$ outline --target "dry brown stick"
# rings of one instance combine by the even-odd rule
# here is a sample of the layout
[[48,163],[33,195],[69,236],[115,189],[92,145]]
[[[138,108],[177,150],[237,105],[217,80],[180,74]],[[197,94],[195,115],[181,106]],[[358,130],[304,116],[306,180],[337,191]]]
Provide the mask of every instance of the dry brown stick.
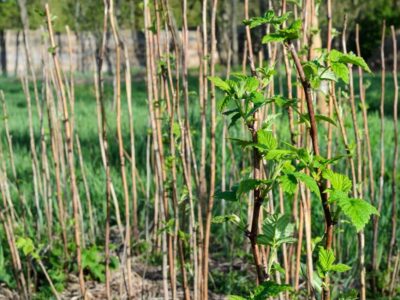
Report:
[[[203,291],[201,299],[208,300],[208,270],[209,244],[211,232],[211,227],[212,211],[214,202],[214,198],[216,177],[216,143],[215,139],[216,125],[216,102],[215,85],[211,82],[210,101],[211,118],[210,127],[210,182],[208,203],[206,211],[206,220],[204,232],[203,262],[203,270],[204,282]],[[215,64],[216,62],[215,57],[217,52],[216,46],[217,42],[216,37],[216,17],[218,0],[213,0],[211,14],[211,49],[210,53],[211,57],[210,68],[210,75],[215,77]]]
[[[384,193],[384,186],[385,164],[385,154],[384,131],[384,126],[385,122],[384,115],[385,89],[385,79],[386,75],[385,60],[385,53],[384,49],[385,43],[385,39],[386,23],[387,22],[383,21],[382,29],[380,54],[381,56],[381,88],[380,111],[380,167],[379,186],[379,190],[377,208],[379,214],[381,213]],[[372,262],[372,266],[374,273],[372,277],[372,284],[374,292],[376,292],[376,277],[379,270],[379,266],[377,260],[377,247],[378,243],[379,221],[379,215],[374,215],[373,220],[373,245]]]
[[[76,251],[79,276],[80,290],[83,297],[85,297],[85,282],[83,273],[81,253],[81,239],[79,209],[77,201],[76,180],[74,165],[74,158],[72,137],[71,134],[72,130],[70,125],[68,109],[63,80],[62,81],[61,71],[56,51],[53,51],[52,55],[54,64],[58,87],[60,89],[60,93],[63,110],[64,124],[65,134],[67,145],[68,161],[70,177],[71,181],[70,185],[73,207],[75,234]],[[55,43],[52,25],[52,19],[48,3],[45,7],[46,10],[47,22],[51,47],[55,49],[56,45]]]
[[[368,126],[368,122],[367,111],[365,100],[365,93],[363,81],[363,72],[361,67],[358,67],[359,76],[359,80],[360,96],[362,112],[364,129],[368,158],[368,159],[370,198],[371,203],[374,203],[375,193],[374,183],[373,163],[371,151],[370,138]],[[365,250],[363,246],[364,241],[365,237],[363,231],[360,234],[361,243],[360,252],[360,285],[361,291],[360,296],[361,300],[366,300],[366,280],[365,257]],[[360,48],[359,35],[359,26],[360,25],[356,24],[356,41],[357,55],[361,56]],[[362,157],[358,157],[360,165],[362,162]],[[366,179],[364,183],[366,185]],[[359,188],[362,190],[362,187]],[[362,197],[362,195],[359,196]]]
[[137,193],[136,170],[136,152],[135,141],[134,118],[132,108],[132,101],[131,78],[131,72],[129,58],[128,53],[128,49],[124,46],[125,68],[125,80],[128,110],[130,129],[130,150],[131,176],[132,188],[131,186],[132,194],[132,223],[133,235],[136,241],[139,241],[138,215],[137,212]]
[[200,87],[202,90],[199,101],[200,101],[201,135],[201,146],[200,169],[200,200],[200,204],[204,207],[206,200],[207,196],[206,161],[206,151],[207,129],[206,111],[207,107],[208,95],[208,78],[207,80],[208,72],[208,47],[207,8],[208,0],[202,0],[202,50],[200,60],[202,75],[202,79],[200,82]]
[[[327,34],[327,51],[330,52],[331,50],[333,37],[332,36],[332,9],[331,0],[327,0],[327,19],[328,23]],[[329,160],[332,156],[332,151],[333,129],[333,125],[329,123],[328,122],[327,129],[328,127],[328,132],[327,137],[328,135],[327,152],[327,157]],[[331,96],[332,98],[331,93],[328,93],[328,113],[330,118],[332,119],[333,117],[333,106]],[[328,90],[333,84],[333,82],[327,81],[329,82],[325,82],[328,86]],[[329,184],[328,182],[328,186],[329,188]]]
[[396,32],[394,27],[392,24],[391,29],[393,48],[393,71],[394,91],[393,114],[394,136],[394,150],[393,155],[392,178],[392,203],[391,232],[391,236],[389,249],[388,256],[388,270],[391,263],[394,247],[395,249],[396,241],[396,236],[397,214],[397,207],[396,203],[398,199],[396,199],[397,179],[398,148],[398,138],[399,140],[398,131],[398,88],[399,90],[397,75],[397,43]]
[[130,213],[130,197],[128,189],[128,184],[126,174],[124,150],[124,145],[123,141],[121,119],[122,115],[121,102],[121,49],[123,48],[121,38],[120,40],[114,9],[114,0],[109,0],[109,16],[110,24],[115,44],[116,58],[115,81],[116,90],[114,91],[116,94],[116,110],[117,134],[119,154],[119,159],[121,176],[125,206],[125,228],[124,249],[125,265],[127,276],[128,294],[128,298],[130,298],[132,294],[131,256],[131,236]]
[[[112,188],[109,159],[106,116],[104,100],[102,74],[102,69],[106,46],[107,33],[109,9],[109,4],[107,0],[104,0],[103,28],[102,29],[102,43],[96,58],[96,65],[97,69],[95,73],[94,80],[96,100],[97,106],[99,138],[101,151],[106,175],[106,217],[105,240],[105,276],[106,296],[108,300],[111,300],[111,290],[110,283],[111,285],[110,262],[110,214],[111,206],[110,201]],[[122,229],[120,226],[120,231],[122,235]],[[119,208],[117,204],[115,208]]]
[[299,218],[298,235],[296,253],[296,267],[294,283],[295,290],[298,291],[299,289],[299,276],[301,264],[301,253],[303,237],[304,217],[304,208],[301,201],[300,208]]
[[[195,158],[192,154],[193,150],[190,133],[189,97],[188,82],[188,52],[187,54],[189,40],[188,33],[187,10],[187,0],[182,0],[182,7],[183,25],[182,30],[182,80],[184,103],[184,125],[183,125],[186,141],[183,143],[184,149],[182,161],[186,166],[186,183],[189,194],[189,208],[190,212],[189,223],[189,233],[191,237],[191,244],[193,260],[193,281],[194,286],[193,297],[195,300],[199,299],[198,290],[199,275],[200,275],[198,263],[197,237],[196,226],[194,201],[193,201],[191,180],[192,174],[191,165],[196,166],[195,162]],[[194,169],[193,171],[195,175],[198,171]],[[206,260],[206,256],[204,256],[204,260]],[[205,277],[205,283],[207,278]],[[197,183],[199,180],[196,180]],[[191,158],[193,162],[192,164]]]
[[[352,69],[352,65],[348,64],[349,74],[349,82],[350,96],[349,98],[351,110],[351,116],[353,124],[354,137],[356,142],[357,164],[357,182],[362,184],[363,177],[362,166],[362,152],[361,139],[358,126],[357,119],[357,114],[355,102],[354,89],[353,74]],[[366,296],[365,283],[365,236],[363,231],[358,233],[359,247],[360,274],[360,295],[361,299],[365,299]],[[347,21],[347,17],[345,17],[345,23],[344,28],[342,34],[342,38],[343,52],[347,54],[346,37]],[[361,184],[357,193],[360,198],[364,197],[363,196],[363,189]]]

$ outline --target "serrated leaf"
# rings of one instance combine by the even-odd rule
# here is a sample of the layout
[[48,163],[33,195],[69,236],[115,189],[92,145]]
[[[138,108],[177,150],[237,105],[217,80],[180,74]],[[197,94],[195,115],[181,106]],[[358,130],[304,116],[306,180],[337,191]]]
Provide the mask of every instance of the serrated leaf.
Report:
[[341,79],[347,84],[349,83],[349,70],[347,66],[347,65],[344,64],[339,62],[332,62],[331,64],[331,68],[334,73],[336,76],[337,77]]
[[282,29],[278,29],[276,32],[268,34],[263,37],[262,42],[263,44],[271,42],[281,42],[289,40],[293,40],[298,38],[300,34],[301,26],[301,20],[296,20],[287,28]]
[[267,234],[259,234],[257,237],[256,242],[257,244],[264,245],[270,245],[272,241],[271,240]]
[[287,20],[291,12],[287,13],[286,13],[281,16],[276,16],[273,10],[268,10],[264,15],[263,17],[254,17],[250,19],[246,20],[243,21],[243,24],[248,26],[252,29],[265,24],[280,25]]
[[338,173],[336,173],[331,170],[325,170],[323,174],[323,177],[328,180],[331,184],[333,190],[348,192],[350,191],[352,187],[352,183],[350,179],[345,175]]
[[375,207],[370,204],[364,200],[355,198],[349,198],[345,199],[340,199],[337,203],[341,209],[344,214],[349,218],[351,222],[355,227],[358,232],[362,230],[368,222],[372,214],[379,215],[379,214]]
[[293,236],[294,228],[293,224],[290,223],[291,219],[291,216],[287,214],[284,214],[277,219],[276,226],[276,231],[275,238],[278,240],[286,237],[290,237],[292,234]]
[[259,82],[257,78],[253,77],[248,77],[245,82],[245,88],[247,93],[251,93],[255,92],[258,88],[259,86]]
[[330,270],[336,272],[345,272],[350,270],[351,268],[351,267],[345,264],[336,264],[332,266],[331,266]]
[[266,160],[277,160],[281,159],[286,156],[293,154],[294,153],[290,150],[280,149],[272,149],[274,150],[270,150],[265,157]]
[[281,42],[285,41],[285,35],[284,35],[280,33],[272,33],[265,35],[262,39],[262,43],[265,44],[272,42]]
[[269,297],[274,297],[278,295],[283,292],[292,291],[292,287],[290,285],[282,284],[278,284],[272,281],[266,281],[262,283],[255,289],[253,296],[252,295],[251,299],[256,300],[264,300]]
[[332,203],[336,201],[345,200],[349,198],[347,192],[344,192],[340,190],[331,190],[329,196],[329,202]]
[[260,180],[252,179],[244,179],[246,180],[242,180],[239,184],[239,187],[237,193],[240,194],[246,193],[255,189],[262,183]]
[[285,243],[292,243],[297,240],[293,238],[294,230],[294,224],[290,222],[291,220],[291,216],[286,214],[284,215],[273,214],[267,216],[264,221],[262,228],[263,229],[263,233],[259,235],[256,242],[265,245],[269,245],[272,247],[276,248]]
[[318,265],[324,274],[326,274],[331,268],[335,260],[335,257],[332,249],[326,249],[323,247],[319,247],[318,258]]
[[344,54],[341,52],[335,49],[332,49],[329,53],[327,59],[328,57],[328,61],[333,62],[338,62],[340,59]]
[[222,90],[226,92],[230,90],[230,87],[228,83],[223,80],[219,77],[215,77],[209,76],[208,79],[217,87]]
[[296,178],[293,174],[287,173],[289,174],[285,174],[279,177],[280,185],[284,192],[291,195],[294,194],[297,189],[297,183],[298,183]]
[[272,133],[272,132],[269,131],[264,129],[261,129],[257,131],[257,140],[258,144],[260,144],[264,146],[266,150],[272,150],[277,148],[278,144],[277,140],[275,138]]
[[309,190],[319,197],[320,197],[320,193],[318,185],[314,178],[302,172],[295,172],[294,175],[298,180],[302,181]]
[[349,63],[360,67],[365,71],[369,73],[371,73],[371,71],[364,59],[362,57],[358,56],[353,53],[343,54],[339,59],[339,61],[343,63]]
[[303,69],[307,79],[309,80],[314,77],[318,75],[318,67],[314,61],[308,61],[302,64],[303,68]]
[[320,79],[323,80],[337,81],[337,77],[335,73],[331,70],[328,68],[320,68],[318,71]]

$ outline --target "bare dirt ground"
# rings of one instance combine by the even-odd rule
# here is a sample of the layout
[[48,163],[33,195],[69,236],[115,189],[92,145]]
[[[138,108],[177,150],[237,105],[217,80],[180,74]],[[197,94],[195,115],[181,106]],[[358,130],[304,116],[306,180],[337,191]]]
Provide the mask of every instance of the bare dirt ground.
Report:
[[[160,299],[164,299],[163,293],[162,274],[161,266],[156,266],[144,264],[139,256],[132,259],[132,290],[133,294],[131,299],[141,299],[145,300],[150,299],[155,300]],[[111,272],[112,277],[111,286],[112,295],[113,299],[123,300],[128,299],[127,292],[127,284],[122,267]],[[76,275],[70,274],[68,280],[66,289],[60,294],[60,298],[64,300],[78,300],[83,299],[80,294],[79,281]],[[87,291],[86,300],[97,300],[106,299],[105,284],[95,281],[86,281],[86,287]],[[4,286],[0,285],[0,300],[20,300],[21,298],[16,291],[11,291]],[[221,300],[227,297],[210,293],[209,295],[209,299],[214,300]],[[183,294],[182,290],[178,285],[178,299],[183,299]],[[171,295],[169,295],[169,299],[171,299]]]

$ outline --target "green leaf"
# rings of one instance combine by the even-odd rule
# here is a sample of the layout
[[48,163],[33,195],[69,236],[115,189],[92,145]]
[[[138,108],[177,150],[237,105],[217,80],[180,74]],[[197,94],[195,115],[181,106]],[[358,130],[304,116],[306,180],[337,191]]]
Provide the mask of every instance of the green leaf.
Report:
[[247,300],[247,298],[241,297],[242,296],[232,295],[228,295],[227,298],[229,300]]
[[287,214],[283,214],[285,215],[280,216],[277,221],[276,224],[276,232],[275,236],[277,240],[281,240],[287,238],[291,238],[294,232],[294,224],[289,222],[291,221],[291,216]]
[[331,183],[333,190],[343,191],[344,192],[348,192],[350,191],[352,187],[352,183],[350,179],[345,175],[338,173],[333,172],[333,171],[328,169],[324,171],[323,176],[326,179]]
[[233,187],[231,191],[218,191],[214,194],[214,198],[217,199],[223,199],[227,201],[236,201],[238,200],[237,195],[237,191],[238,187],[236,186],[237,187]]
[[301,20],[296,20],[287,28],[282,29],[278,29],[276,32],[268,34],[263,37],[262,42],[263,44],[271,42],[281,42],[289,40],[293,40],[297,39],[300,35],[301,26],[302,26]]
[[324,121],[329,123],[335,126],[336,126],[336,124],[334,120],[329,117],[324,115],[316,114],[315,117],[316,121]]
[[272,133],[272,132],[269,131],[264,129],[261,129],[257,131],[257,140],[258,144],[260,144],[265,147],[266,150],[272,150],[277,148],[278,144],[277,140],[275,138]]
[[289,99],[279,95],[277,95],[272,97],[267,100],[267,103],[275,103],[277,106],[282,107],[289,107],[296,106],[297,102],[297,99]]
[[372,214],[379,215],[379,214],[375,207],[365,201],[361,199],[351,198],[341,199],[337,202],[343,213],[349,218],[351,222],[355,227],[358,232],[362,230],[368,222]]
[[319,247],[318,257],[318,261],[317,264],[323,274],[325,274],[329,271],[330,271],[333,264],[335,260],[335,257],[332,249],[328,249],[328,250],[323,247]]
[[241,114],[239,113],[234,114],[231,118],[231,121],[228,127],[229,128],[230,128],[235,125],[237,121],[241,118]]
[[253,141],[248,140],[244,140],[237,138],[230,138],[230,140],[234,142],[238,145],[244,148],[251,146],[254,144]]
[[268,235],[264,234],[259,234],[257,237],[256,242],[257,244],[264,245],[271,245],[271,241],[272,242]]
[[327,57],[328,61],[331,62],[338,62],[340,59],[344,54],[341,52],[335,49],[332,49],[329,53]]
[[225,215],[217,216],[213,217],[212,222],[212,223],[217,224],[219,224],[227,222],[231,222],[235,224],[239,224],[240,223],[240,219],[237,215],[233,214],[229,214],[231,215]]
[[285,41],[285,35],[284,35],[280,33],[272,33],[265,35],[262,39],[262,43],[265,44],[272,42],[281,42]]
[[35,247],[32,240],[29,238],[27,238],[19,237],[16,242],[16,245],[18,249],[21,249],[25,256],[28,256],[34,253],[35,249]]
[[320,192],[317,183],[313,177],[302,172],[295,172],[293,173],[296,178],[304,183],[308,189],[320,198]]
[[256,92],[259,86],[259,82],[257,78],[255,77],[248,77],[245,82],[245,88],[247,93],[251,93]]
[[250,19],[246,20],[243,21],[243,24],[249,26],[251,30],[252,29],[265,24],[271,24],[275,26],[283,24],[288,18],[290,14],[291,13],[286,13],[281,16],[276,16],[273,10],[268,10],[264,15],[263,17],[254,17]]
[[278,295],[283,292],[285,292],[292,291],[292,287],[290,285],[282,284],[278,284],[272,281],[266,281],[262,283],[254,290],[254,294],[253,294],[250,299],[255,300],[264,300],[269,297],[274,297]]
[[287,173],[289,174],[285,174],[279,177],[280,184],[284,192],[288,194],[293,195],[297,189],[297,185],[298,183],[296,177],[291,173]]
[[308,61],[302,64],[303,68],[303,69],[307,79],[309,80],[314,77],[318,75],[318,65],[313,61]]
[[175,226],[175,218],[171,218],[167,221],[163,222],[163,224],[164,226],[159,229],[157,233],[160,234],[164,232],[171,233],[173,233],[173,230]]
[[345,54],[337,50],[331,50],[327,58],[330,63],[335,63],[352,64],[360,67],[365,71],[371,73],[371,71],[363,58],[358,56],[351,52],[347,54]]
[[274,150],[270,150],[265,157],[266,160],[279,160],[285,157],[289,156],[293,154],[293,151],[289,150],[281,149],[272,149]]
[[343,54],[339,59],[339,62],[352,64],[360,67],[365,71],[369,73],[371,73],[371,71],[364,59],[362,57],[358,56],[353,53]]
[[337,76],[335,77],[341,78],[347,85],[349,82],[349,70],[347,66],[347,65],[344,64],[339,62],[332,62],[331,64],[331,68],[334,73]]
[[228,83],[223,80],[219,77],[213,77],[209,76],[208,79],[217,87],[223,91],[227,92],[228,91],[230,90],[230,87]]
[[237,193],[240,194],[246,193],[255,189],[262,183],[260,180],[252,179],[245,179],[240,182],[239,187]]
[[336,272],[345,272],[350,270],[351,268],[351,267],[345,264],[336,264],[332,266],[331,266],[330,270]]
[[344,192],[340,190],[331,190],[329,196],[329,202],[332,203],[336,201],[347,200],[349,197],[347,192]]
[[264,232],[257,237],[257,243],[265,245],[269,245],[272,247],[276,248],[285,243],[292,243],[297,240],[293,238],[294,230],[294,224],[290,222],[291,220],[291,216],[287,214],[283,215],[273,214],[267,216],[264,221],[262,228]]
[[324,80],[337,81],[337,77],[335,73],[331,70],[328,68],[320,68],[318,71],[319,76],[321,80]]

